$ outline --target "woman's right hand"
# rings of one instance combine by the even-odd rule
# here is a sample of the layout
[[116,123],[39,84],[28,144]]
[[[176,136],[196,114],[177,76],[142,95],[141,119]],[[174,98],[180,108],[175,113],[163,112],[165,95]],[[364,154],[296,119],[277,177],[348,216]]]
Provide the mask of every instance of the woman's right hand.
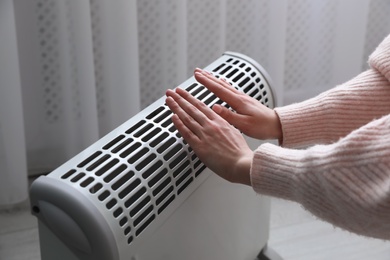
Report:
[[275,139],[282,140],[282,133],[281,124],[278,116],[274,110],[263,105],[257,100],[237,90],[226,81],[215,77],[210,73],[200,69],[196,69],[194,75],[197,81],[203,85],[235,110],[234,112],[218,104],[215,104],[212,109],[219,115],[231,124],[248,136],[258,139]]

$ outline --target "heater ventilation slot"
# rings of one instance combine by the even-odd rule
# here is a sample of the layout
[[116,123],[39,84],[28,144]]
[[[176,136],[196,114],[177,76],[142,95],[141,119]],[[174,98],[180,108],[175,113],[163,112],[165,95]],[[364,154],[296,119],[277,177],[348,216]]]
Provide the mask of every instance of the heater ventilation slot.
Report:
[[91,188],[90,189],[90,193],[93,194],[97,193],[103,186],[101,183],[97,183]]
[[136,130],[144,124],[147,122],[144,120],[142,120],[140,121],[132,127],[127,130],[126,133],[126,134],[130,134]]
[[217,67],[213,70],[213,72],[217,72],[227,64],[223,63]]
[[178,144],[174,146],[168,153],[163,156],[166,161],[167,161],[173,157],[177,152],[179,152],[182,147],[182,145],[180,144]]
[[119,160],[115,158],[116,159],[113,159],[98,170],[97,170],[95,174],[97,175],[95,176],[100,176],[102,175],[117,164],[119,161]]
[[153,206],[150,205],[139,217],[135,219],[133,224],[134,224],[135,227],[139,225],[144,219],[146,217],[153,211]]
[[169,119],[162,123],[161,125],[166,128],[167,127],[172,124],[172,122],[170,118]]
[[135,137],[139,137],[143,135],[144,134],[153,127],[153,124],[148,124],[136,133],[134,135]]
[[121,165],[113,171],[107,175],[104,179],[105,182],[108,183],[110,182],[122,172],[127,168],[127,166],[123,164]]
[[111,199],[106,205],[107,209],[111,209],[115,206],[117,202],[116,199]]
[[125,147],[129,145],[133,140],[134,139],[129,138],[127,139],[113,149],[112,150],[111,152],[114,153],[116,153],[120,151]]
[[201,94],[198,98],[203,102],[207,104],[206,99],[206,97],[208,97],[212,95],[213,95],[207,88],[206,91]]
[[157,150],[157,152],[161,154],[162,153],[166,150],[173,144],[176,142],[176,139],[172,137],[171,138],[164,142]]
[[168,205],[175,199],[175,195],[172,195],[158,210],[158,214],[161,214]]
[[170,184],[171,180],[171,177],[166,178],[160,185],[159,185],[154,189],[152,193],[153,193],[153,196],[155,196],[159,194],[166,186]]
[[227,67],[218,74],[223,75],[233,67],[231,66],[229,66]]
[[145,118],[150,119],[151,119],[155,117],[157,115],[162,111],[164,110],[164,107],[160,106],[162,107],[160,107],[151,113]]
[[118,218],[123,212],[123,209],[119,207],[119,208],[116,209],[113,213],[114,218]]
[[127,186],[121,191],[120,191],[118,195],[120,199],[122,199],[127,196],[130,192],[134,191],[137,186],[141,184],[141,181],[139,179],[135,179],[134,181]]
[[190,162],[187,160],[182,164],[175,170],[174,169],[173,175],[175,178],[188,167],[190,166]]
[[75,182],[74,183],[79,181],[79,180],[85,176],[85,173],[81,172],[83,173],[80,173],[71,179],[71,182]]
[[125,236],[126,236],[130,233],[131,229],[130,227],[126,227],[124,231]]
[[136,229],[136,236],[139,236],[144,229],[155,219],[155,215],[154,214],[146,221],[145,222],[137,231]]
[[240,79],[245,75],[242,71],[240,74],[233,79],[233,82],[236,82]]
[[104,201],[105,199],[109,197],[110,193],[110,192],[106,190],[102,192],[98,197],[98,198],[100,201]]
[[200,169],[196,171],[195,176],[196,177],[198,177],[203,171],[206,167],[204,164]]
[[147,142],[152,138],[162,131],[161,128],[156,128],[152,131],[142,139],[143,142]]
[[160,160],[155,163],[142,174],[142,177],[145,179],[149,178],[149,176],[150,176],[158,170],[163,164],[164,163]]
[[187,187],[193,180],[192,176],[191,178],[184,183],[178,190],[178,195],[187,188]]
[[149,187],[153,187],[159,180],[163,179],[167,173],[168,172],[167,169],[164,168],[164,169],[154,176],[148,183]]
[[165,201],[163,200],[167,198],[166,197],[172,193],[174,189],[173,186],[171,186],[162,194],[161,195],[161,196],[156,199],[156,204],[158,205],[163,201]]
[[73,174],[77,172],[77,171],[73,169],[69,171],[60,177],[63,179],[66,179],[73,175]]
[[196,89],[190,92],[192,96],[193,95],[195,97],[203,90],[206,88],[203,86],[199,86],[198,88],[194,88]]
[[98,151],[96,152],[86,159],[79,164],[78,163],[77,167],[81,168],[88,164],[89,163],[103,153],[100,151]]
[[92,171],[103,163],[111,157],[112,156],[105,154],[107,155],[105,155],[100,158],[95,162],[91,165],[87,167],[87,171]]
[[104,146],[103,147],[104,151],[105,150],[109,149],[120,141],[124,138],[125,138],[125,135],[119,135],[119,136],[115,138]]
[[172,169],[178,165],[179,165],[180,162],[186,158],[187,158],[187,153],[185,152],[181,153],[180,155],[176,156],[176,158],[169,164],[169,168]]
[[133,164],[143,156],[148,153],[149,149],[145,147],[142,149],[129,159],[128,162],[131,164]]
[[120,227],[122,227],[126,224],[127,224],[128,219],[126,218],[128,217],[123,217],[119,222]]
[[164,139],[168,137],[169,135],[169,134],[165,132],[160,135],[150,143],[151,147],[154,147],[161,143]]
[[182,175],[176,182],[176,186],[178,186],[192,173],[191,169],[188,169],[187,172]]
[[157,158],[157,155],[153,153],[154,154],[151,154],[142,161],[137,165],[135,167],[137,171],[140,171],[156,158]]
[[131,171],[122,176],[119,180],[112,184],[111,188],[114,190],[116,190],[118,189],[122,186],[135,175],[133,171]]
[[134,144],[130,147],[121,153],[120,156],[121,158],[125,158],[129,155],[135,151],[140,147],[141,147],[141,143],[138,143],[138,142]]
[[145,187],[142,187],[141,189],[137,191],[134,195],[127,200],[125,201],[124,205],[128,208],[132,206],[137,200],[138,199],[143,196],[146,192],[147,191]]
[[80,182],[80,186],[84,188],[86,187],[94,181],[94,178],[93,177],[89,177],[86,179],[81,183]]
[[[139,213],[140,210],[147,205],[150,201],[151,200],[149,196],[147,196],[147,197],[143,199],[140,203],[135,206],[133,210],[130,211],[130,217],[134,217],[137,213]],[[134,224],[135,226],[137,225],[135,224]]]
[[154,120],[155,123],[159,123],[163,120],[170,116],[171,114],[172,116],[172,112],[171,111],[167,111],[165,112]]

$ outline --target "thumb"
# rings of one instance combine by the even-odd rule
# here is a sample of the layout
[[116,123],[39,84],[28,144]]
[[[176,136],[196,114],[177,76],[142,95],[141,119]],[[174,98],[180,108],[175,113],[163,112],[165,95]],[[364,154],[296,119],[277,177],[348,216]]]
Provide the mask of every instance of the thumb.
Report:
[[236,127],[239,127],[241,119],[240,117],[241,116],[236,113],[218,104],[215,104],[212,108],[214,112],[215,112],[224,119],[231,124]]

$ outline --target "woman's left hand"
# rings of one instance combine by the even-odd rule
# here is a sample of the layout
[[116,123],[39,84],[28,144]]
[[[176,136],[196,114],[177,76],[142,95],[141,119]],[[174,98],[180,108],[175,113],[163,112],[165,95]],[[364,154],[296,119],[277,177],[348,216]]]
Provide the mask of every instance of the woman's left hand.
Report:
[[214,172],[223,178],[231,182],[240,183],[250,185],[250,168],[253,155],[253,151],[250,149],[241,133],[215,112],[183,89],[177,88],[176,91],[171,90],[167,90],[166,94],[167,96],[166,103],[173,112],[172,121],[179,132],[192,148],[201,161]]

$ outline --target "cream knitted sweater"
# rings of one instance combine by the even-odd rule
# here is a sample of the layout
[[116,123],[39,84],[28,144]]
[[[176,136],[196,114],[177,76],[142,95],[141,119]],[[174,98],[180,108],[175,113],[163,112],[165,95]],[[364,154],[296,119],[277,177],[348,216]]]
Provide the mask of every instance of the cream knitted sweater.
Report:
[[[255,152],[251,169],[251,182],[254,189],[258,193],[295,201],[300,203],[308,210],[318,217],[344,229],[363,235],[390,240],[390,35],[378,47],[369,58],[371,68],[349,81],[316,97],[303,102],[275,109],[280,118],[283,134],[283,147],[270,144],[263,144]],[[303,150],[297,148],[315,145]]]

